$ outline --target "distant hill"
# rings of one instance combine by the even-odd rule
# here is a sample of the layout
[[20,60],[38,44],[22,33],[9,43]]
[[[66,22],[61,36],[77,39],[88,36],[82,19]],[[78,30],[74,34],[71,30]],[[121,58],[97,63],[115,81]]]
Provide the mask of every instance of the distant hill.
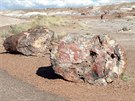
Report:
[[122,8],[129,8],[133,6],[135,6],[135,2],[130,2],[132,3],[123,3],[110,5],[102,6],[101,5],[100,10],[120,10]]

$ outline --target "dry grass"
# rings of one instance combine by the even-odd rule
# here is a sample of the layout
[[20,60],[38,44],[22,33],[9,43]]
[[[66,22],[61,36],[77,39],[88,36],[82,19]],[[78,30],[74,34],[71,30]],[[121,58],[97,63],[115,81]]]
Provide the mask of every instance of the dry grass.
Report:
[[2,30],[0,33],[0,37],[3,38],[7,38],[10,34],[11,33],[7,30]]
[[32,19],[31,25],[33,26],[33,27],[38,25],[39,26],[53,27],[54,26],[65,26],[66,24],[66,19],[62,17],[58,16],[37,16],[33,18]]
[[[78,28],[79,27],[80,29],[80,27],[84,29],[86,29],[88,26],[86,22],[79,21],[75,21],[73,25],[73,23],[70,17],[54,16],[34,16],[36,17],[31,17],[29,22],[25,23],[23,23],[11,26],[9,30],[7,30],[0,32],[0,36],[5,38],[9,36],[9,35],[18,34],[24,31],[26,31],[31,28],[33,28],[37,26],[42,26],[46,27],[50,29],[55,29],[59,27],[60,28],[64,28],[65,26],[65,28],[70,26]],[[56,37],[60,38],[66,35],[67,33],[63,31],[58,31],[60,32],[56,33],[55,34]]]
[[9,30],[4,30],[0,32],[0,37],[6,38],[7,37],[12,34],[16,34],[20,33],[24,31],[26,31],[31,28],[38,26],[44,26],[49,28],[50,29],[53,27],[57,27],[64,26],[68,23],[66,18],[65,18],[58,16],[36,16],[32,18],[31,18],[30,22],[24,23],[19,24],[11,26]]
[[22,23],[24,24],[20,24],[12,26],[11,27],[10,32],[14,34],[17,34],[27,30],[33,27],[31,25],[30,23]]

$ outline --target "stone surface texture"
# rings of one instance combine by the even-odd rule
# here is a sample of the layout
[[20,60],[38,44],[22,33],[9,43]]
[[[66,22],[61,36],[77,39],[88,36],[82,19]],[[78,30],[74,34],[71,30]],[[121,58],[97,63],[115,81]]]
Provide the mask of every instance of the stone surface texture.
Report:
[[4,44],[4,46],[7,51],[7,52],[14,53],[21,53],[28,56],[31,55],[37,55],[35,56],[39,55],[44,56],[47,52],[48,54],[49,46],[50,48],[50,43],[53,38],[54,32],[44,27],[39,26],[34,28],[28,30],[28,31],[20,33],[21,34],[13,35],[9,37],[5,40],[3,46]]
[[92,35],[68,34],[68,35],[61,39],[57,45],[53,46],[54,47],[52,50],[51,54],[51,58],[53,66],[54,71],[65,79],[69,81],[76,82],[80,82],[84,81],[91,84],[103,85],[107,85],[107,84],[112,82],[122,74],[125,68],[124,52],[123,51],[119,45],[107,35]]

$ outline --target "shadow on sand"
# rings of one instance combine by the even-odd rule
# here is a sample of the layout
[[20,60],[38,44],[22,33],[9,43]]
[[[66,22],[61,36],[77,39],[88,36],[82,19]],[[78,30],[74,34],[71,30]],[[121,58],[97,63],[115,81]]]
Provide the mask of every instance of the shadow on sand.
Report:
[[48,79],[63,79],[63,77],[55,73],[52,67],[53,66],[47,66],[45,67],[39,67],[37,71],[36,72],[37,75]]

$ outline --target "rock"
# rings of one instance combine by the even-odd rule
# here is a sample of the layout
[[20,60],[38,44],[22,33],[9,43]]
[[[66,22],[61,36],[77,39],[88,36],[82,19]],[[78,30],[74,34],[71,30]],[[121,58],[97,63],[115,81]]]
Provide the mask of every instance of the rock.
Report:
[[82,12],[81,15],[86,15],[86,12]]
[[123,31],[127,31],[132,30],[126,27],[124,27],[120,30]]
[[51,55],[51,59],[55,73],[59,74],[60,75],[65,79],[74,82],[80,82],[84,81],[88,83],[93,84],[105,85],[112,82],[122,74],[125,68],[124,53],[120,47],[115,41],[111,39],[106,35],[87,35],[73,34],[69,34],[63,38],[52,48]]
[[51,40],[52,40],[54,32],[46,28],[41,26],[37,26],[37,27],[30,29],[28,31],[20,33],[21,34],[13,35],[7,38],[4,42],[4,44],[3,44],[7,52],[14,53],[21,53],[28,56],[29,55],[39,55],[43,56],[48,52]]
[[102,19],[106,18],[104,17],[109,13],[106,11],[105,10],[103,14],[101,14],[100,18]]

